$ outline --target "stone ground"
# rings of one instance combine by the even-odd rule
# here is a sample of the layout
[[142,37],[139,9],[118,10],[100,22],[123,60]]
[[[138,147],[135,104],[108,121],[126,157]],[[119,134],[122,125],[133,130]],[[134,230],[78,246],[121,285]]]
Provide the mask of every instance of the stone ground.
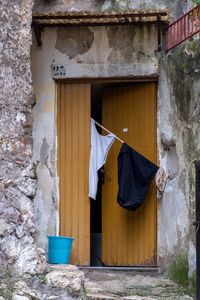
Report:
[[85,268],[79,269],[75,266],[69,265],[46,265],[46,272],[37,276],[24,278],[9,276],[0,276],[0,300],[118,300],[193,300],[190,296],[184,294],[183,290],[170,280],[158,273],[157,269],[148,270],[148,272],[140,269],[123,270],[109,269],[89,269]]
[[86,294],[87,299],[94,300],[116,300],[114,299],[128,300],[193,300],[190,296],[184,294],[183,290],[181,288],[171,281],[157,272],[146,272],[126,271],[96,270],[86,269],[82,271],[84,271],[86,279],[85,286]]

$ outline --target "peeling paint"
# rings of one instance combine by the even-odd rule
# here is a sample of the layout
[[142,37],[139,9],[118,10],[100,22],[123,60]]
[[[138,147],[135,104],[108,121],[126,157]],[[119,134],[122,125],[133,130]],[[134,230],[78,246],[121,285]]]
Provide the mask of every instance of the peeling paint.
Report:
[[[200,138],[199,129],[200,110],[199,99],[200,95],[199,74],[199,44],[198,40],[187,45],[176,49],[165,57],[160,57],[160,66],[155,53],[157,46],[157,29],[155,25],[131,26],[116,26],[57,29],[45,29],[43,33],[43,48],[38,50],[34,39],[32,55],[35,92],[37,100],[34,112],[34,129],[33,133],[34,145],[34,157],[38,162],[37,170],[39,186],[35,200],[37,221],[37,242],[46,248],[46,237],[48,230],[55,234],[58,221],[58,179],[56,175],[56,127],[55,84],[52,79],[51,69],[52,65],[62,66],[65,71],[59,78],[88,78],[150,76],[160,73],[158,88],[158,144],[160,164],[170,175],[162,198],[159,204],[158,221],[158,249],[159,263],[168,263],[174,254],[186,249],[194,252],[191,245],[194,241],[194,231],[191,225],[194,217],[194,168],[193,163],[200,155],[200,147],[198,142]],[[156,4],[157,8],[169,8],[172,17],[182,14],[191,4],[183,3],[178,8],[178,1],[171,2],[159,0]],[[129,8],[148,8],[156,5],[151,1],[130,1],[128,4]],[[94,7],[95,3],[86,0],[86,4],[77,3],[76,8]],[[47,204],[50,204],[48,215],[43,215],[42,211]],[[63,10],[73,4],[68,2],[62,5]],[[44,184],[44,177],[47,182],[48,193]],[[40,224],[44,224],[44,230],[40,232]],[[53,8],[60,7],[58,1]],[[38,71],[42,68],[42,74]],[[49,10],[48,4],[45,9]]]
[[45,137],[44,136],[43,141],[40,151],[40,160],[41,164],[46,164],[47,162],[49,147],[49,146]]
[[[200,107],[199,103],[200,91],[199,76],[194,71],[199,65],[199,47],[193,47],[193,41],[189,41],[175,49],[167,56],[162,59],[160,67],[159,100],[159,109],[158,113],[159,123],[159,144],[163,143],[160,138],[164,132],[168,136],[168,140],[174,140],[176,144],[176,163],[173,159],[168,157],[169,151],[165,146],[160,154],[160,159],[161,165],[165,165],[166,169],[169,165],[169,160],[172,164],[172,167],[178,166],[176,176],[172,181],[168,182],[164,196],[160,205],[159,238],[159,252],[160,260],[169,259],[176,252],[180,252],[184,249],[190,253],[188,259],[192,269],[194,262],[194,250],[192,244],[195,239],[195,235],[193,223],[195,219],[195,182],[194,161],[200,158],[197,129],[200,130],[200,125],[198,121],[200,118]],[[171,224],[163,224],[164,220],[171,220]],[[184,49],[193,49],[193,54],[189,53]],[[170,211],[171,216],[166,217]],[[171,185],[171,193],[168,192]],[[169,229],[166,231],[165,226]],[[170,231],[170,226],[173,232]]]
[[[120,26],[122,27],[117,26],[113,26],[108,29],[108,36],[109,46],[112,50],[109,55],[108,58],[108,62],[111,63],[118,63],[116,62],[125,63],[131,62],[133,58],[134,47],[133,46],[133,42],[135,34],[135,30],[133,26]],[[122,39],[123,36],[123,41]]]
[[61,28],[57,29],[57,39],[55,47],[57,49],[62,53],[65,53],[70,59],[76,57],[77,55],[86,53],[91,47],[94,40],[94,34],[89,28],[85,27],[81,27],[79,28]]
[[56,234],[58,230],[59,219],[58,204],[59,199],[58,190],[58,182],[56,166],[56,104],[55,83],[52,79],[50,66],[54,63],[60,65],[65,66],[67,76],[76,78],[85,77],[136,76],[154,75],[157,71],[158,66],[154,51],[157,47],[157,35],[155,26],[151,26],[151,30],[145,26],[142,30],[138,26],[135,28],[128,26],[103,27],[55,29],[45,29],[43,33],[43,47],[38,49],[34,38],[32,52],[32,66],[34,89],[36,97],[36,103],[33,113],[34,118],[33,133],[33,159],[38,162],[37,171],[38,180],[39,184],[36,196],[34,200],[35,205],[36,225],[36,237],[38,245],[46,249],[47,244],[46,237],[49,233]]

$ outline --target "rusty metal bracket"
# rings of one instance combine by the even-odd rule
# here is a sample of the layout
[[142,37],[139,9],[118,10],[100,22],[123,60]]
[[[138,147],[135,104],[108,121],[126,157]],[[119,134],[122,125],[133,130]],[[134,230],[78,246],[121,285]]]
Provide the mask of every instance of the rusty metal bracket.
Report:
[[38,47],[42,47],[42,37],[41,37],[43,29],[43,26],[39,25],[41,24],[34,23],[32,24],[34,31]]

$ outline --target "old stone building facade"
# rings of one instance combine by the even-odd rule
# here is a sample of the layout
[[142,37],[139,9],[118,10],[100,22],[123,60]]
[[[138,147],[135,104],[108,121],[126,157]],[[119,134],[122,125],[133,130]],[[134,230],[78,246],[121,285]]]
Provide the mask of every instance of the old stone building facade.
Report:
[[196,36],[168,53],[164,52],[164,29],[162,37],[162,49],[158,51],[158,24],[141,22],[137,23],[108,25],[66,26],[45,26],[41,33],[42,46],[38,47],[35,31],[31,29],[32,16],[77,15],[77,20],[81,12],[90,14],[116,12],[124,13],[131,12],[166,12],[166,20],[173,21],[194,5],[189,1],[156,1],[145,0],[97,1],[44,0],[40,1],[16,0],[11,3],[0,0],[0,41],[1,85],[0,108],[0,208],[0,261],[4,269],[8,265],[15,269],[17,273],[35,275],[44,272],[47,249],[47,235],[58,235],[60,226],[62,222],[60,209],[61,201],[59,193],[60,178],[57,163],[59,155],[58,116],[57,100],[58,96],[58,85],[61,81],[67,83],[83,79],[88,82],[95,79],[126,82],[134,84],[139,83],[154,82],[156,86],[156,126],[157,162],[169,175],[164,193],[161,198],[156,200],[155,218],[154,222],[156,227],[154,265],[166,270],[173,257],[185,251],[188,256],[190,275],[195,271],[195,233],[193,223],[195,219],[195,171],[194,162],[200,158],[200,137],[199,132],[200,104],[199,95],[200,91],[199,76],[199,40]]

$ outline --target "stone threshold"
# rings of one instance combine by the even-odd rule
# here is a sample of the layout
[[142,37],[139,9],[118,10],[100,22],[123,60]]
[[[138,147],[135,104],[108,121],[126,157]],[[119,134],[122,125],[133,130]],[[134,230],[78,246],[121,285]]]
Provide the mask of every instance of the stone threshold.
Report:
[[126,271],[143,272],[153,272],[157,273],[159,270],[159,268],[157,267],[116,267],[110,266],[106,267],[100,266],[86,266],[80,267],[78,266],[79,269],[85,271],[83,270],[100,271],[107,271],[105,270],[112,271]]
[[59,270],[63,270],[68,269],[68,265],[69,266],[73,269],[74,267],[75,269],[77,268],[80,270],[84,271],[88,270],[89,271],[117,271],[115,272],[122,271],[129,271],[143,273],[148,272],[157,273],[159,272],[159,268],[157,267],[142,267],[144,266],[139,267],[135,266],[131,267],[130,266],[124,267],[110,266],[104,267],[106,266],[80,266],[64,264],[47,264],[48,268],[53,269]]

